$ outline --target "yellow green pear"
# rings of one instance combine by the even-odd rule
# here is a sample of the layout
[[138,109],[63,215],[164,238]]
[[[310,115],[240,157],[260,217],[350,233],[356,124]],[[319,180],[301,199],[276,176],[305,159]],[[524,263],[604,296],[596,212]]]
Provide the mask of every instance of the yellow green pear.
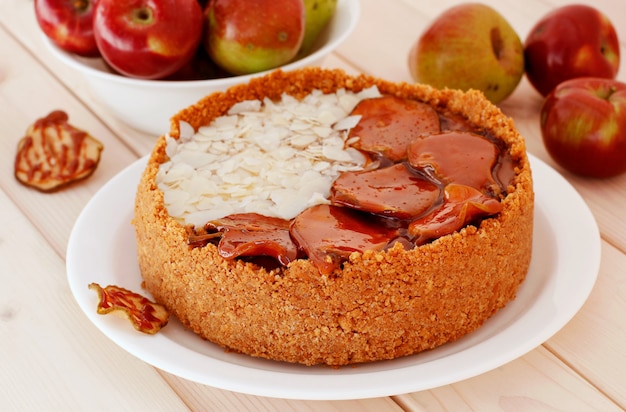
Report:
[[317,39],[320,33],[334,15],[337,3],[337,0],[304,0],[305,12],[305,31],[303,40],[298,55],[301,57],[310,52],[312,47]]

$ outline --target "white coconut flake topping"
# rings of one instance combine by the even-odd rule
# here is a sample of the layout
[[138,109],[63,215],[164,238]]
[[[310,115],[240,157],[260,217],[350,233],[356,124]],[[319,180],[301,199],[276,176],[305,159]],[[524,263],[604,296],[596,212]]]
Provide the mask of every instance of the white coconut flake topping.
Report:
[[164,202],[170,215],[183,223],[200,227],[209,221],[237,213],[256,213],[267,216],[291,219],[313,205],[328,203],[332,183],[342,172],[362,170],[366,160],[360,152],[348,146],[346,142],[349,130],[359,122],[359,116],[348,116],[360,100],[381,96],[378,89],[374,87],[355,93],[341,89],[329,95],[316,89],[300,101],[284,93],[280,101],[262,100],[243,101],[232,106],[227,115],[219,117],[196,132],[187,124],[181,124],[181,139],[167,138],[166,152],[169,160],[160,165],[156,180],[159,188],[164,194]]

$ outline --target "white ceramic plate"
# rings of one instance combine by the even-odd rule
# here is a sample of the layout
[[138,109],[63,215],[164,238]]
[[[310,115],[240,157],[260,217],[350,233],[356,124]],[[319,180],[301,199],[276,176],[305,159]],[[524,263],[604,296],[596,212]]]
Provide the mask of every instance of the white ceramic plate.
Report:
[[128,321],[115,316],[104,316],[96,314],[97,294],[88,288],[89,282],[97,282],[103,286],[114,284],[142,293],[140,273],[136,262],[134,232],[131,222],[136,187],[147,158],[140,159],[111,180],[89,202],[77,220],[69,241],[67,255],[68,280],[74,296],[89,319],[110,339],[135,356],[156,367],[189,380],[228,390],[257,395],[283,398],[329,400],[366,398],[393,395],[428,389],[456,382],[486,372],[522,356],[551,337],[573,317],[587,298],[596,280],[600,262],[600,239],[597,225],[588,207],[572,186],[559,174],[537,158],[531,157],[536,195],[533,257],[527,279],[520,288],[517,298],[494,316],[475,332],[457,341],[427,352],[399,359],[336,369],[325,367],[308,367],[254,358],[229,352],[188,332],[175,318],[157,335],[146,335],[135,331]]

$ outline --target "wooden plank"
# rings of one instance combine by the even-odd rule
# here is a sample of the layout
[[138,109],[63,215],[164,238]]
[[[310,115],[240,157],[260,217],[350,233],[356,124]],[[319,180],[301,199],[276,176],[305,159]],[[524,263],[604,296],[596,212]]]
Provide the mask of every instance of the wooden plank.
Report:
[[556,359],[543,348],[539,348],[519,359],[487,373],[465,381],[428,391],[399,396],[394,398],[406,410],[426,410],[430,412],[456,410],[488,411],[492,410],[533,411],[618,411],[623,410],[561,362]]
[[169,376],[168,380],[192,410],[231,411],[241,411],[245,410],[256,411],[292,411],[339,412],[343,411],[347,412],[358,411],[368,412],[389,411],[399,411],[403,410],[389,397],[385,397],[357,400],[325,401],[293,400],[255,396],[231,392],[208,387],[173,376]]
[[[66,245],[73,222],[91,196],[114,175],[138,157],[104,125],[65,88],[59,84],[11,37],[0,27],[0,74],[0,128],[3,134],[0,140],[0,164],[4,165],[3,171],[0,175],[0,185],[28,216],[52,244],[59,255],[64,255]],[[12,172],[18,142],[25,134],[28,127],[37,119],[58,108],[67,112],[71,124],[90,133],[104,144],[104,148],[100,164],[94,174],[85,180],[55,193],[45,194],[23,186],[16,181]]]
[[0,203],[2,210],[0,218],[0,280],[3,286],[0,290],[0,405],[1,410],[151,410],[183,411],[188,408],[153,368],[120,349],[91,324],[77,305],[67,286],[64,261],[52,247],[40,236],[39,232],[18,209],[5,192],[0,190]]
[[588,300],[578,314],[557,334],[544,345],[606,394],[626,409],[626,351],[624,347],[626,339],[626,255],[610,245],[603,243],[601,267],[598,280]]

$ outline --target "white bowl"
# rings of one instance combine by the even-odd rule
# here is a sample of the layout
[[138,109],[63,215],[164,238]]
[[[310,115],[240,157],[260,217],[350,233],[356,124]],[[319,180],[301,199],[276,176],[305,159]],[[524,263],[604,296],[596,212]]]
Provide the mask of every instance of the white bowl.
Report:
[[[45,42],[51,51],[58,59],[79,72],[84,76],[95,98],[101,102],[114,116],[126,124],[141,131],[157,136],[169,132],[169,119],[180,110],[195,103],[203,97],[215,91],[222,91],[233,85],[247,82],[253,77],[262,75],[268,72],[224,78],[205,80],[181,81],[147,80],[129,78],[112,72],[100,58],[85,58],[63,51],[45,37]],[[358,21],[360,13],[359,0],[338,0],[335,15],[321,34],[312,52],[306,56],[281,67],[282,70],[291,70],[308,66],[319,66],[326,56],[336,49],[354,29]]]

